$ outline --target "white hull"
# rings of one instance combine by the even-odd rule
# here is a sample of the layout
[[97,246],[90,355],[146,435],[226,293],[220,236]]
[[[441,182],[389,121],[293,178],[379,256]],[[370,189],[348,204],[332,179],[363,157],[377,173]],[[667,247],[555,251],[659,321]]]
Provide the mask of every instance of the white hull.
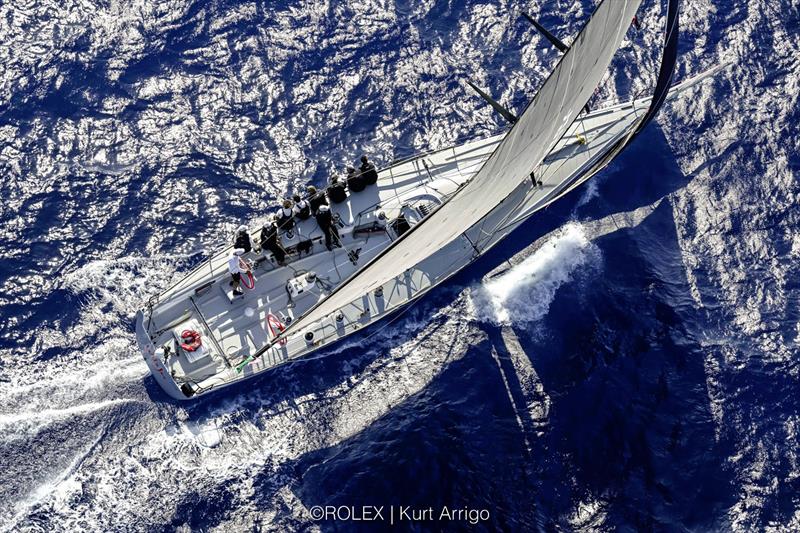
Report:
[[[154,377],[171,397],[183,400],[226,387],[320,350],[408,305],[473,262],[534,214],[591,177],[602,158],[625,134],[647,108],[649,98],[601,109],[580,117],[536,171],[541,187],[524,178],[510,197],[457,239],[400,276],[382,285],[382,295],[370,293],[340,309],[339,321],[333,315],[287,337],[285,345],[276,345],[237,372],[236,365],[266,345],[271,337],[266,322],[268,312],[287,320],[296,317],[392,243],[394,237],[388,229],[384,234],[355,235],[354,227],[385,222],[376,215],[382,210],[390,221],[403,204],[435,205],[474,175],[506,134],[474,141],[414,158],[380,171],[378,184],[351,196],[347,202],[333,206],[343,222],[342,237],[345,248],[329,252],[317,241],[313,253],[280,268],[265,260],[254,269],[257,285],[242,298],[231,302],[226,295],[228,276],[225,266],[227,250],[222,250],[158,297],[149,309],[136,314],[137,341]],[[192,364],[179,349],[166,363],[154,355],[156,346],[172,343],[173,331],[189,323],[200,328],[210,353],[203,359]],[[287,298],[285,286],[298,270],[314,270],[327,286],[313,288],[297,299]],[[304,222],[299,232],[318,239],[313,220]],[[707,77],[712,71],[693,78],[673,90],[671,96]],[[357,266],[348,259],[348,252],[359,250]],[[193,391],[189,397],[180,388]],[[313,333],[311,341],[304,334]]]

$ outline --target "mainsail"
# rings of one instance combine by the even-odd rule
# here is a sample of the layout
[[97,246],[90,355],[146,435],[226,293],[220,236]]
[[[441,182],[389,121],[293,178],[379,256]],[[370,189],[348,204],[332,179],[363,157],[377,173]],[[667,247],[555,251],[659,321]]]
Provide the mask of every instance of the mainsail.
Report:
[[[502,202],[538,167],[567,131],[595,90],[623,39],[642,0],[605,0],[600,3],[585,26],[561,58],[559,63],[509,132],[477,174],[440,207],[406,233],[349,279],[337,287],[330,295],[293,322],[286,332],[299,330],[322,319],[348,304],[407,271],[461,236]],[[270,343],[253,355],[257,357],[270,348]]]

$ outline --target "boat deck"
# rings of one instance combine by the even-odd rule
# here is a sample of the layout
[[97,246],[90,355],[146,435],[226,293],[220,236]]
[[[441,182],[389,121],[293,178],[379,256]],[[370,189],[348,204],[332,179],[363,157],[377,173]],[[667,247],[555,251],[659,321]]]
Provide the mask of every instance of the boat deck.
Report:
[[[466,239],[452,242],[436,255],[385,286],[383,295],[368,294],[341,309],[339,322],[331,317],[299,335],[291,335],[285,345],[276,345],[238,373],[235,366],[264,347],[277,331],[270,331],[269,314],[286,326],[398,238],[387,223],[403,211],[412,225],[454,192],[477,172],[504,136],[500,134],[415,158],[380,171],[378,183],[361,192],[350,194],[344,203],[330,205],[337,220],[343,247],[328,251],[315,220],[298,221],[293,239],[283,238],[283,245],[290,250],[303,241],[312,241],[308,254],[288,256],[286,266],[277,265],[271,256],[260,251],[244,255],[253,268],[255,284],[240,297],[233,298],[226,265],[231,246],[226,247],[162,294],[153,306],[147,331],[155,346],[173,345],[174,350],[164,366],[177,384],[191,383],[195,391],[202,391],[266,370],[352,333],[426,292],[474,259],[475,252]],[[507,207],[487,216],[481,225],[465,229],[465,234],[478,243],[483,235],[497,233],[491,242],[482,242],[488,248],[522,220],[576,185],[569,180],[587,168],[622,134],[642,109],[639,101],[601,110],[578,119],[537,170],[538,185],[522,176],[520,188],[509,198],[509,204],[518,206],[515,213]],[[208,350],[193,362],[190,354],[178,348],[174,340],[188,324],[198,327]],[[287,288],[292,279],[302,280],[307,272],[315,272],[316,282],[292,298]],[[363,234],[354,230],[375,225],[380,230]],[[250,234],[254,243],[258,241],[260,227]],[[303,337],[310,332],[312,341]]]
[[[313,217],[304,221],[297,221],[291,239],[284,233],[281,240],[288,251],[303,243],[311,248],[306,254],[289,253],[285,266],[278,265],[269,252],[254,250],[242,256],[252,267],[255,283],[252,289],[243,286],[243,296],[233,297],[227,266],[227,256],[231,247],[226,247],[160,296],[152,311],[149,330],[157,346],[172,344],[172,354],[166,365],[171,375],[179,380],[198,382],[231,368],[267,344],[272,335],[267,318],[271,314],[287,325],[390,244],[397,236],[389,223],[402,212],[412,226],[455,191],[478,170],[502,136],[495,136],[417,158],[380,171],[378,182],[362,191],[350,194],[345,202],[330,205],[337,223],[342,247],[326,250],[323,234]],[[178,348],[176,341],[182,329],[197,329],[201,332],[207,352],[193,362],[185,351]],[[259,364],[270,368],[290,358],[290,350],[277,348],[265,353]],[[298,279],[301,283],[308,271],[316,274],[316,281],[299,295],[291,296],[287,287],[291,280]],[[250,232],[254,246],[258,241],[260,227]]]
[[[603,108],[579,116],[538,167],[521,179],[517,188],[478,223],[466,227],[463,234],[405,272],[285,337],[286,342],[261,351],[271,334],[265,319],[270,312],[288,323],[353,274],[397,237],[390,229],[366,235],[354,234],[353,230],[363,224],[392,220],[401,209],[414,209],[418,217],[426,216],[423,207],[447,198],[476,173],[504,137],[504,133],[409,159],[380,171],[378,185],[350,196],[347,203],[332,207],[339,216],[345,250],[328,252],[320,242],[314,242],[310,255],[296,259],[285,267],[273,264],[270,258],[252,257],[257,280],[254,289],[233,302],[228,296],[226,259],[230,245],[183,277],[136,315],[136,340],[154,377],[171,397],[186,400],[244,379],[292,359],[299,358],[335,342],[405,306],[445,280],[488,251],[535,212],[543,209],[602,169],[651,102],[648,97]],[[203,354],[191,354],[177,348],[173,338],[186,326],[193,326],[209,338]],[[300,297],[288,298],[287,281],[312,269],[317,275],[317,283]],[[671,100],[725,66],[721,65],[674,86],[667,100]],[[317,229],[311,226],[299,228],[299,235],[314,239]],[[165,358],[160,349],[171,345],[173,354]],[[353,250],[358,252],[357,265],[351,262]],[[234,368],[247,355],[247,364]]]
[[[190,362],[186,352],[178,349],[164,366],[177,384],[191,383],[196,394],[258,373],[336,341],[396,310],[448,278],[480,255],[474,244],[484,252],[531,215],[590,177],[585,174],[624,133],[646,107],[647,101],[641,100],[599,110],[579,118],[535,171],[536,183],[528,176],[521,176],[519,189],[478,224],[466,229],[462,239],[457,239],[407,272],[382,286],[380,295],[372,292],[342,307],[337,314],[288,336],[285,344],[275,345],[238,372],[235,367],[267,345],[276,331],[269,330],[268,315],[274,315],[285,326],[318,302],[397,238],[388,223],[403,209],[412,225],[454,192],[478,171],[505,134],[501,134],[421,156],[380,171],[378,184],[349,196],[346,202],[330,206],[338,219],[343,247],[328,251],[314,219],[299,222],[294,239],[284,239],[285,247],[292,247],[304,240],[312,240],[311,252],[294,258],[284,267],[261,253],[249,253],[246,258],[254,267],[255,287],[238,298],[231,298],[226,261],[229,245],[162,294],[152,310],[146,332],[154,348],[171,342],[178,328],[197,322],[210,350],[201,361]],[[301,279],[308,272],[315,272],[316,282],[299,296],[291,297],[287,289],[290,280]],[[380,230],[364,234],[353,230],[376,224]],[[259,233],[251,233],[255,243]]]

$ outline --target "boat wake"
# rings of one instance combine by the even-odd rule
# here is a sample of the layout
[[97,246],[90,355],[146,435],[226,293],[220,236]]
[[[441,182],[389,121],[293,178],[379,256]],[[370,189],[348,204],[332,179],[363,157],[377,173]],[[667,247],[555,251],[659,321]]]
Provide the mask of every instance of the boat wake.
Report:
[[[577,213],[554,206],[536,221],[552,229],[572,215],[582,219],[545,236],[475,286],[441,288],[373,336],[354,336],[312,361],[301,362],[192,406],[167,403],[134,345],[130,319],[146,298],[191,266],[191,256],[175,255],[225,238],[235,226],[272,212],[275,199],[309,182],[318,185],[363,151],[384,162],[471,136],[497,133],[499,124],[481,100],[464,97],[463,78],[470,77],[518,111],[559,59],[515,14],[519,8],[546,14],[551,31],[571,40],[597,2],[525,3],[438,2],[406,3],[196,3],[108,3],[107,8],[38,0],[0,4],[0,146],[4,204],[0,211],[0,323],[0,531],[297,530],[325,527],[310,520],[308,506],[340,500],[343,504],[400,492],[460,505],[467,487],[498,515],[511,513],[506,529],[521,529],[518,518],[551,529],[797,530],[800,430],[797,359],[800,245],[798,199],[798,13],[791,2],[684,2],[679,79],[715,64],[737,61],[720,80],[673,104],[625,155],[580,191]],[[661,41],[661,2],[650,2],[595,102],[651,90],[656,58],[642,51]],[[598,315],[577,329],[570,307],[579,292]],[[653,155],[681,168],[676,180],[660,174]],[[339,463],[329,487],[308,481]],[[514,447],[521,435],[528,439],[529,457]],[[553,320],[545,343],[535,331]]]
[[[12,529],[46,516],[42,524],[48,528],[107,530],[120,521],[140,524],[145,528],[183,517],[196,505],[223,492],[232,507],[240,509],[230,518],[220,519],[220,526],[240,520],[270,524],[272,520],[247,506],[255,479],[270,478],[270,488],[261,495],[279,508],[291,505],[295,521],[309,516],[292,491],[299,481],[284,470],[306,454],[334,446],[360,433],[410,397],[423,391],[450,363],[457,360],[484,335],[472,325],[463,294],[437,310],[425,303],[370,334],[368,344],[363,337],[352,339],[314,359],[289,365],[256,382],[250,392],[222,395],[196,405],[161,404],[160,390],[154,386],[155,398],[147,400],[147,368],[131,346],[132,335],[124,329],[124,310],[136,293],[130,268],[135,260],[118,262],[117,271],[111,264],[93,263],[71,278],[70,288],[83,295],[89,292],[78,323],[87,328],[102,308],[117,308],[101,329],[116,332],[115,337],[87,351],[83,360],[77,358],[55,364],[51,360],[37,382],[32,374],[4,385],[3,414],[0,423],[8,464],[0,464],[13,479],[4,486],[5,502],[0,508],[0,521]],[[86,442],[102,442],[107,434],[123,432],[135,436],[122,453],[114,447],[97,447]],[[24,448],[34,441],[47,442],[56,438],[62,441],[58,449]],[[176,496],[165,503],[158,493],[170,485]],[[29,454],[49,454],[49,460],[31,465]],[[169,278],[171,273],[157,269],[142,276]],[[12,480],[24,471],[26,488]],[[117,495],[125,494],[126,502],[120,502]]]
[[478,318],[498,325],[521,324],[536,322],[546,315],[559,287],[577,277],[596,272],[602,261],[600,250],[590,241],[581,225],[577,223],[570,223],[553,233],[529,256],[509,270],[489,279],[471,293],[473,307]]

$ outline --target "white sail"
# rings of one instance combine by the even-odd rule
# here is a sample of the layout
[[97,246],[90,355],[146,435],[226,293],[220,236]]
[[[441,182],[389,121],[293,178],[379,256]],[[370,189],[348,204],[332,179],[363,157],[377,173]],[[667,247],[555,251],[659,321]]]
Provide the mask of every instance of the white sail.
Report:
[[531,174],[567,131],[603,77],[642,0],[604,0],[596,9],[589,21],[509,133],[474,177],[446,203],[397,241],[389,248],[290,326],[289,331],[297,331],[330,315],[339,309],[407,271],[461,236],[511,194],[523,180],[529,180]]

